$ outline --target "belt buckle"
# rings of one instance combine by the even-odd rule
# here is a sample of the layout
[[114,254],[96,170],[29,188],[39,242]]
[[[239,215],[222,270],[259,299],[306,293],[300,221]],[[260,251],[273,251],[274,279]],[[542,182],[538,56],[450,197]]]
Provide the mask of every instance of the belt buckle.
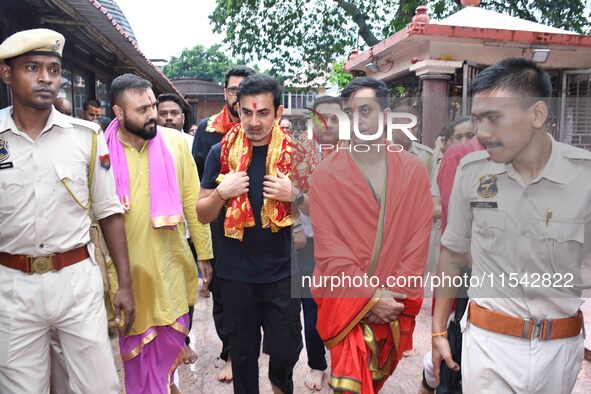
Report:
[[[542,330],[542,325],[544,321],[537,322],[531,318],[524,318],[524,324],[521,338],[532,340],[536,338],[543,339],[541,338]],[[533,326],[532,331],[531,338],[529,335],[529,331],[531,326]]]
[[42,274],[46,273],[50,271],[53,271],[52,260],[51,256],[43,256],[41,257],[31,258],[31,273]]
[[[542,340],[551,340],[552,336],[553,320],[547,319],[545,319],[540,321],[540,332],[539,339]],[[544,336],[543,333],[543,329],[545,325],[546,330],[546,334]]]
[[534,321],[534,325],[532,333],[532,340],[536,338],[541,339],[542,329],[542,323],[541,321],[537,322]]

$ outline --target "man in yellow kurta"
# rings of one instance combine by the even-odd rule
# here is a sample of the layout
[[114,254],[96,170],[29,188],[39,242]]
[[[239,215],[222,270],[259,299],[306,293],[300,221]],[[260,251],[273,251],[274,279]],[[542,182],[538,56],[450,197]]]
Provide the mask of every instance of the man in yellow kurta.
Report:
[[185,235],[185,218],[201,261],[212,259],[210,226],[200,224],[197,219],[196,204],[199,192],[199,183],[196,167],[186,143],[176,130],[156,126],[156,99],[148,81],[131,74],[125,74],[113,80],[110,95],[116,117],[105,132],[111,157],[101,157],[101,165],[113,165],[118,196],[126,209],[125,222],[130,257],[135,261],[131,266],[133,293],[136,299],[136,317],[129,336],[120,338],[120,348],[125,370],[126,393],[168,393],[172,375],[183,356],[184,341],[189,327],[188,306],[195,304],[197,295],[197,271]]

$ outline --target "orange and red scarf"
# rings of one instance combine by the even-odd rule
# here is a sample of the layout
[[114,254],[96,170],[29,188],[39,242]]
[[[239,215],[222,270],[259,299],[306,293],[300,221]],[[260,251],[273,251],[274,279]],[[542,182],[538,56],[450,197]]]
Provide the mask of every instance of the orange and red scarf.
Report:
[[[219,184],[226,173],[246,171],[251,163],[252,155],[252,146],[241,125],[239,124],[226,133],[221,143],[220,166],[221,164],[220,174],[215,181]],[[270,141],[266,158],[266,175],[275,176],[277,169],[290,177],[293,155],[293,149],[291,136],[280,128],[277,122],[275,122]],[[244,229],[255,226],[255,220],[253,211],[247,193],[228,200],[224,226],[225,236],[241,240],[243,239]],[[280,229],[292,225],[291,208],[291,203],[264,198],[261,214],[262,228],[271,228],[271,232],[276,232]]]
[[224,135],[238,123],[232,120],[227,104],[219,113],[214,115],[209,118],[206,129],[204,129],[208,132],[216,132]]

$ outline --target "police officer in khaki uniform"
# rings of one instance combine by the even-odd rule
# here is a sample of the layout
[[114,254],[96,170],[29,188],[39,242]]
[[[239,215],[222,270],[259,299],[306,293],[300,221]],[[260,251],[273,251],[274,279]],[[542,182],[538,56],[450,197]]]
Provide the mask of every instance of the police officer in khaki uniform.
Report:
[[434,151],[429,147],[425,145],[419,143],[413,140],[410,145],[409,152],[415,155],[421,159],[425,164],[429,172],[430,180],[433,176],[434,166]]
[[[487,150],[470,154],[462,160],[456,176],[449,207],[449,222],[441,242],[444,247],[437,272],[456,276],[470,251],[473,259],[469,295],[470,303],[464,318],[461,368],[463,390],[467,393],[572,393],[583,358],[583,317],[579,309],[581,304],[581,263],[591,248],[591,152],[557,142],[546,132],[551,85],[549,76],[540,66],[526,59],[508,59],[488,68],[476,77],[471,87],[474,97],[472,109],[478,138]],[[452,370],[460,367],[452,360],[445,330],[455,289],[449,287],[437,290],[433,324],[433,361],[437,372],[443,359]]]
[[[431,148],[416,141],[411,140],[401,129],[393,129],[393,136],[394,142],[402,146],[407,151],[418,157],[423,161],[427,168],[429,173],[430,179],[432,179],[435,165],[434,164],[434,152]],[[392,111],[395,113],[411,114],[418,118],[418,113],[414,108],[404,105],[395,107]],[[418,135],[419,129],[418,124],[408,130],[416,137]],[[409,119],[406,117],[398,119],[393,119],[398,123],[404,124],[408,123]]]
[[89,234],[89,209],[99,221],[118,269],[120,287],[114,303],[117,313],[124,312],[126,331],[132,325],[134,308],[121,206],[117,197],[106,143],[97,125],[61,114],[52,105],[60,88],[61,76],[61,57],[65,37],[56,32],[43,29],[18,32],[0,44],[0,77],[11,89],[13,106],[0,111],[0,393],[47,393],[49,389],[50,361],[49,355],[50,333],[53,329],[59,338],[72,391],[79,393],[118,393],[119,384],[108,336],[101,273],[94,260]]

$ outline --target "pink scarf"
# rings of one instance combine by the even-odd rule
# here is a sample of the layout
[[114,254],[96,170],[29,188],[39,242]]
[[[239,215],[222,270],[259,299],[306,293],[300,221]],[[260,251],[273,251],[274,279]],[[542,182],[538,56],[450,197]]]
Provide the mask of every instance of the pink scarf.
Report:
[[[173,159],[165,145],[159,129],[153,139],[148,141],[148,153],[150,185],[150,211],[151,221],[154,228],[170,227],[174,228],[179,223],[184,221],[183,209],[181,201]],[[130,194],[128,166],[123,144],[118,138],[119,122],[116,117],[106,129],[105,135],[114,171],[117,194],[126,211],[130,209]]]

